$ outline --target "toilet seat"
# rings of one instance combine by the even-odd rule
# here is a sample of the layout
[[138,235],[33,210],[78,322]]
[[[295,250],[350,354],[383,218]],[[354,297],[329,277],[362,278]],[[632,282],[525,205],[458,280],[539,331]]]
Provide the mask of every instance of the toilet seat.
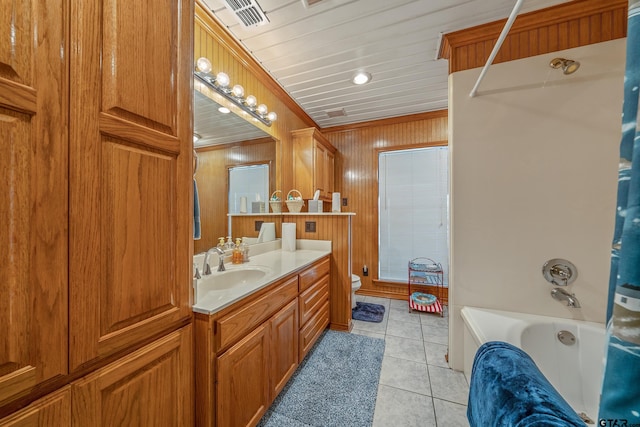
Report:
[[361,287],[361,282],[360,277],[354,274],[352,274],[351,281],[352,282],[351,287],[351,302],[352,308],[355,308],[356,306],[355,292]]
[[354,274],[352,274],[352,280],[351,278],[352,286],[352,290],[358,290],[361,286],[361,281],[360,277]]

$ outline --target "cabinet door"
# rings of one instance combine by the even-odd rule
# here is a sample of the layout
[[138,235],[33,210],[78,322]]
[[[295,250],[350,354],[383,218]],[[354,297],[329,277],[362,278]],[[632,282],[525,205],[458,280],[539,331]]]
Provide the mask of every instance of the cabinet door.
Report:
[[0,136],[0,261],[0,406],[31,391],[37,384],[67,372],[67,328],[68,180],[68,28],[69,0],[0,0]]
[[314,188],[320,190],[320,194],[323,199],[326,199],[328,187],[327,189],[326,168],[325,170],[326,165],[325,161],[326,157],[326,153],[327,149],[321,144],[314,140]]
[[132,353],[72,384],[72,418],[74,426],[92,426],[96,427],[113,426],[193,426],[193,376],[192,327],[189,325],[162,338]]
[[332,194],[335,188],[334,185],[335,180],[334,176],[335,164],[335,154],[328,150],[327,149],[325,160],[325,174],[327,194],[327,199],[332,200]]
[[0,427],[43,427],[54,426],[58,427],[71,426],[71,396],[70,387],[67,386],[34,402],[23,409],[1,420],[0,421]]
[[298,300],[294,299],[274,316],[271,321],[271,389],[272,393],[270,401],[273,401],[284,387],[297,368],[298,364],[298,340],[299,336],[298,327]]
[[217,398],[217,425],[226,427],[255,426],[264,414],[270,402],[269,383],[269,323],[267,322],[259,327],[227,351],[217,358],[217,373],[218,377],[216,390]]
[[123,0],[72,1],[71,15],[75,18],[72,26],[70,148],[70,368],[74,370],[152,336],[159,336],[190,316],[190,278],[192,243],[192,134],[193,0],[159,0],[152,3]]

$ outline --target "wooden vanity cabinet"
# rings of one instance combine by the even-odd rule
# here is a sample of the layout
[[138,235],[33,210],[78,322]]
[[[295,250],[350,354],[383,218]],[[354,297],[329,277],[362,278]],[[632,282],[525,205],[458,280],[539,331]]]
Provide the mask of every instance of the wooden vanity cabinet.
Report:
[[300,274],[299,284],[300,288],[299,305],[300,320],[299,353],[300,360],[303,359],[329,323],[329,293],[330,271],[330,261],[328,257]]
[[293,143],[293,178],[294,188],[301,192],[304,199],[308,199],[312,198],[316,190],[320,190],[320,199],[330,202],[334,188],[334,170],[335,156],[336,148],[315,128],[307,128],[305,129],[295,130],[291,132]]
[[254,426],[259,422],[271,403],[286,384],[298,366],[298,333],[297,302],[293,300],[272,317],[269,321],[259,326],[248,335],[217,358],[218,379],[216,388],[218,399],[217,426]]
[[[329,255],[302,271],[288,276],[212,315],[195,313],[196,407],[196,425],[225,427],[246,426],[255,426],[294,373],[300,362],[328,324]],[[304,336],[305,352],[300,351],[300,341]],[[305,313],[304,318],[305,326],[301,329],[301,310]],[[307,302],[302,304],[301,297]]]

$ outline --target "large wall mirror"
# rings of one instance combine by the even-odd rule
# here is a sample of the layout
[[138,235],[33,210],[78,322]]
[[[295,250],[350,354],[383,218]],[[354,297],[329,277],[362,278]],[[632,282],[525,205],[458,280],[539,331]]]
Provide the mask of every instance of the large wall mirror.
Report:
[[[255,175],[254,179],[263,180],[268,179],[268,183],[262,182],[258,185],[268,189],[269,194],[281,187],[277,180],[280,155],[280,143],[263,130],[233,112],[224,113],[219,110],[223,103],[206,90],[194,90],[194,133],[200,138],[193,144],[199,161],[194,177],[197,184],[200,209],[201,239],[194,240],[194,253],[204,252],[217,244],[218,238],[229,235],[228,213],[237,208],[230,205],[230,172],[242,170],[242,167],[261,166],[266,168],[268,172]],[[241,195],[247,199],[247,211],[251,212],[256,196],[252,190],[251,194]],[[237,195],[232,195],[231,200],[237,199]],[[268,210],[268,199],[265,204]]]

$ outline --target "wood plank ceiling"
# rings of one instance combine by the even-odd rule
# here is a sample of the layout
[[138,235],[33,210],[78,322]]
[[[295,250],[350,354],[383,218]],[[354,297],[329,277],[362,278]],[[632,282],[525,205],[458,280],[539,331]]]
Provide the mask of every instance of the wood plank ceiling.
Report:
[[[265,25],[246,27],[239,22],[235,14],[225,7],[225,0],[202,0],[214,15],[317,124],[321,128],[445,109],[447,105],[448,62],[436,59],[442,34],[506,18],[515,4],[515,0],[317,0],[309,7],[306,0],[257,0],[269,21]],[[525,0],[520,14],[567,2],[566,0]],[[370,83],[360,86],[354,85],[351,80],[356,71],[368,71],[373,77]],[[250,0],[234,0],[242,4]],[[333,114],[343,111],[345,115]]]

